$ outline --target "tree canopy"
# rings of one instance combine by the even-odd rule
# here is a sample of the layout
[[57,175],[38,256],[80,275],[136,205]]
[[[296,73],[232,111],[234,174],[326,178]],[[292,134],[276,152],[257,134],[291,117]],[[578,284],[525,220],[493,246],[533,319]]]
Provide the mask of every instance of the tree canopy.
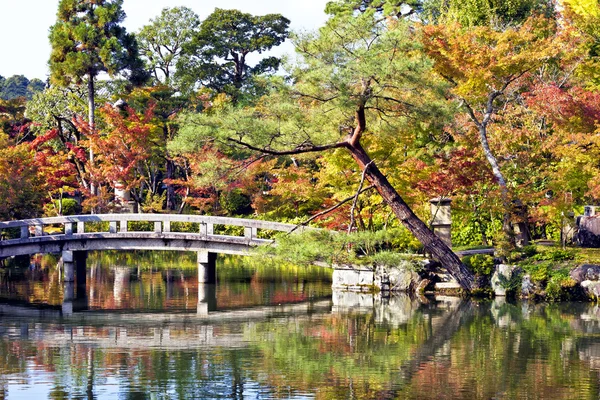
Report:
[[175,72],[175,68],[180,58],[184,53],[184,48],[192,39],[200,23],[199,17],[190,9],[186,7],[175,7],[173,8],[165,8],[157,18],[151,20],[149,24],[144,26],[137,35],[141,55],[157,81],[166,84],[170,84]]
[[263,58],[251,67],[249,56],[262,53],[282,43],[288,36],[288,28],[290,21],[286,18],[278,14],[269,14],[262,16],[255,16],[235,10],[227,10],[218,8],[202,22],[199,29],[194,35],[192,41],[184,46],[185,54],[180,58],[178,72],[180,79],[193,86],[200,84],[217,92],[227,93],[236,100],[240,98],[244,88],[250,81],[253,76],[277,71],[280,64],[280,59],[272,56]]
[[39,92],[44,90],[45,86],[44,82],[39,79],[35,78],[31,80],[22,75],[14,75],[6,79],[0,75],[0,99],[7,100],[12,100],[21,97],[28,99],[31,99],[35,93]]

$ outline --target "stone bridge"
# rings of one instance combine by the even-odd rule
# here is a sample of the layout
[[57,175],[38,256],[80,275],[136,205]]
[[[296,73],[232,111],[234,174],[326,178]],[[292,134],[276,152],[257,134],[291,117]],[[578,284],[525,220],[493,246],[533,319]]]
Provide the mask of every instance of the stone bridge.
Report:
[[[92,215],[69,216],[0,222],[0,231],[4,240],[0,240],[0,259],[13,256],[43,253],[61,253],[64,269],[64,281],[71,282],[75,280],[75,271],[79,271],[77,279],[78,283],[85,283],[85,259],[88,251],[99,250],[161,250],[194,251],[198,252],[199,282],[206,283],[215,283],[215,262],[217,253],[247,255],[253,247],[273,243],[272,239],[267,238],[273,232],[291,232],[297,225],[248,219],[190,215],[162,214],[99,214]],[[219,234],[236,230],[242,235]]]

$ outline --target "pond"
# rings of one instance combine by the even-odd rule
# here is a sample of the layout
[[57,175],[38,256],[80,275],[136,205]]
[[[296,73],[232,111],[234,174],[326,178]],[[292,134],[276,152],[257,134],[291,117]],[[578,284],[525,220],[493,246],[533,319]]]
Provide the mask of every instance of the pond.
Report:
[[403,296],[383,297],[330,291],[330,275],[326,270],[254,265],[240,258],[220,260],[218,265],[219,283],[212,287],[198,286],[193,259],[175,255],[163,256],[115,253],[89,257],[87,287],[76,289],[76,312],[64,313],[63,289],[55,259],[37,257],[32,264],[6,268],[0,271],[0,399],[86,398],[101,399],[474,399],[597,399],[600,394],[600,309],[596,304],[578,303],[557,304],[511,303],[503,301],[474,302],[448,297],[428,298]]

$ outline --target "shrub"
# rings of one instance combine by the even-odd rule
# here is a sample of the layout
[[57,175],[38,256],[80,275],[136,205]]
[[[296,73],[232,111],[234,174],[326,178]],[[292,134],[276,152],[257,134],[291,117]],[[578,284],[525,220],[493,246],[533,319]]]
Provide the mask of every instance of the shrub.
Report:
[[558,262],[562,261],[571,260],[574,258],[574,253],[569,250],[555,249],[552,250],[538,253],[533,256],[532,255],[532,259],[540,261],[551,261]]
[[401,266],[409,268],[414,271],[418,272],[422,270],[423,268],[422,264],[418,262],[418,260],[405,255],[393,252],[386,251],[382,251],[377,253],[370,257],[370,261],[376,265],[392,267],[396,267]]
[[529,264],[522,265],[524,271],[530,275],[532,282],[543,283],[547,282],[551,274],[552,266],[550,262],[541,262],[543,263]]
[[251,200],[247,195],[243,194],[240,189],[234,189],[230,191],[223,192],[220,197],[220,202],[223,209],[227,211],[228,215],[246,215],[252,213]]
[[548,300],[552,301],[556,301],[569,300],[573,298],[573,294],[571,289],[576,286],[576,282],[571,278],[567,269],[560,269],[562,270],[553,271],[546,286],[546,296]]
[[68,198],[64,198],[61,200],[56,200],[44,206],[44,215],[50,217],[57,216],[62,204],[62,215],[76,215],[82,212],[81,205],[74,199]]
[[484,254],[476,254],[472,255],[463,257],[463,262],[471,271],[477,275],[484,276],[489,276],[493,273],[494,269],[494,260],[492,256]]

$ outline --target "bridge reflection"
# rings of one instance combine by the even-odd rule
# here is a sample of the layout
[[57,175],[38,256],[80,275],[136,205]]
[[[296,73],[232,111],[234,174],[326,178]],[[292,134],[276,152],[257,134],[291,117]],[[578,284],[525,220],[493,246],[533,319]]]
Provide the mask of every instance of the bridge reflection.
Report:
[[162,313],[171,315],[182,314],[202,317],[214,312],[222,313],[242,309],[254,309],[273,304],[292,304],[304,302],[308,300],[329,299],[331,291],[328,280],[323,281],[320,274],[314,281],[299,280],[282,282],[263,281],[253,273],[251,280],[231,281],[225,280],[218,285],[199,283],[192,268],[174,269],[120,265],[104,266],[96,254],[90,261],[85,281],[63,282],[61,269],[47,265],[43,268],[38,264],[32,264],[25,268],[5,270],[0,275],[0,315],[22,315],[36,318],[46,316],[69,318],[77,314],[93,314],[108,313],[117,314]]

